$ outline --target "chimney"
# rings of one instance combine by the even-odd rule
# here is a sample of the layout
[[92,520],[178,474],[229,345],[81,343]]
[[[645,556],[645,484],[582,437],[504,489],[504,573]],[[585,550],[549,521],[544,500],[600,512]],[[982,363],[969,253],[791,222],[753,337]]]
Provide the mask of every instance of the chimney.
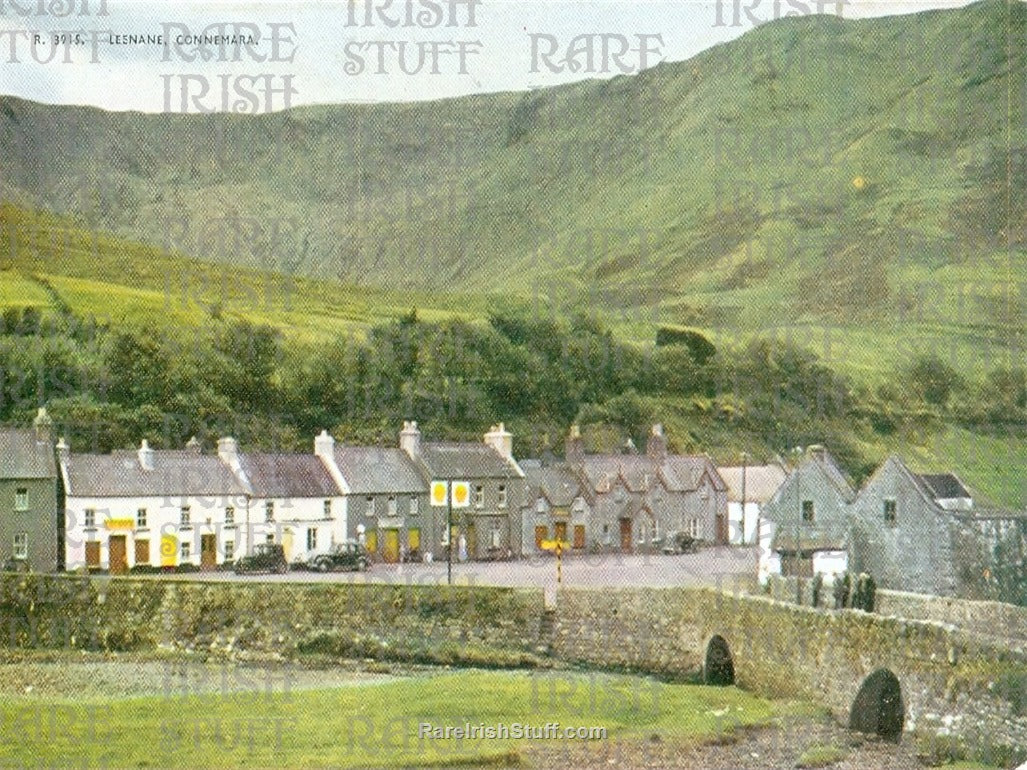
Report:
[[52,434],[53,422],[47,413],[45,407],[40,407],[33,422],[36,442],[40,444],[48,444],[52,443]]
[[154,450],[149,445],[147,440],[143,438],[138,453],[138,458],[141,468],[146,471],[150,471],[154,470]]
[[565,444],[565,459],[568,463],[577,464],[583,462],[585,453],[583,439],[580,432],[580,427],[576,424],[571,425]]
[[227,464],[233,467],[238,458],[238,445],[236,440],[231,437],[223,437],[218,440],[217,446],[218,456]]
[[667,440],[661,424],[653,424],[650,435],[648,438],[646,452],[649,457],[661,461],[666,458],[668,451]]
[[820,461],[825,461],[827,456],[826,450],[824,446],[819,444],[812,444],[807,447],[807,456],[808,456]]
[[192,436],[186,445],[186,449],[192,454],[197,455],[201,454],[202,450],[202,446],[200,442],[196,436]]
[[66,443],[64,438],[62,436],[56,446],[56,451],[58,463],[65,466],[68,462],[70,454],[70,446]]
[[400,448],[406,452],[410,457],[415,459],[419,457],[421,452],[421,434],[417,426],[417,421],[404,421],[399,441]]
[[314,452],[315,456],[323,458],[332,458],[334,455],[335,440],[325,429],[314,439]]
[[500,455],[509,460],[513,458],[512,453],[512,434],[505,429],[505,425],[502,422],[497,425],[491,426],[490,431],[484,435],[483,439],[485,444],[495,449]]

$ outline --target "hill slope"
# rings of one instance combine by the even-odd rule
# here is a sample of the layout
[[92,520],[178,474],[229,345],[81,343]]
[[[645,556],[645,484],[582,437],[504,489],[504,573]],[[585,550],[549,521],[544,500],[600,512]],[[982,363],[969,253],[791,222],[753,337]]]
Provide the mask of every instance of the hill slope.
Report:
[[[685,62],[664,64],[640,74],[519,94],[484,95],[430,103],[309,107],[264,116],[123,114],[0,98],[0,150],[3,196],[29,207],[74,214],[86,225],[205,259],[380,286],[532,294],[556,304],[600,303],[605,307],[659,306],[664,318],[714,327],[750,328],[788,321],[893,324],[901,314],[928,309],[929,321],[977,335],[1006,338],[1023,328],[1023,298],[1001,301],[986,290],[957,316],[950,294],[967,278],[1006,286],[1027,250],[1027,133],[1025,61],[1027,11],[1022,3],[987,0],[962,9],[850,22],[827,16],[781,19]],[[945,301],[923,303],[917,293],[928,281]]]

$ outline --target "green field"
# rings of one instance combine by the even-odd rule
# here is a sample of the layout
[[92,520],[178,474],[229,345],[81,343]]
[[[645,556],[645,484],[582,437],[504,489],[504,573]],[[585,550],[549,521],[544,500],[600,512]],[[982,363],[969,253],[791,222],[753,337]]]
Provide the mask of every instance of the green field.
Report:
[[[216,674],[212,693],[103,696],[95,685],[74,691],[65,685],[63,696],[7,695],[0,703],[0,717],[7,736],[0,748],[0,765],[70,767],[84,766],[193,768],[200,767],[419,767],[517,763],[531,751],[545,750],[543,743],[523,740],[419,739],[417,725],[520,724],[607,728],[607,741],[629,741],[659,735],[661,740],[699,742],[722,739],[737,726],[768,724],[776,713],[774,704],[736,689],[665,683],[641,677],[578,673],[485,672],[469,671],[419,673],[405,678],[333,683],[324,689],[290,689],[281,678],[262,690],[260,672],[253,672],[250,692],[217,692]],[[125,675],[130,678],[133,664],[125,663]]]

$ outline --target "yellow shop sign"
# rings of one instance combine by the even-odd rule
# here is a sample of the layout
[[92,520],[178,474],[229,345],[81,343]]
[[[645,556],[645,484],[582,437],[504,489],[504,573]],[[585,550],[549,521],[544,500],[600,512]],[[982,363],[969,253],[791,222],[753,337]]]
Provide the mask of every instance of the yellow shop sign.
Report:
[[107,519],[105,523],[106,528],[110,530],[118,530],[133,529],[134,525],[134,520],[131,518],[113,518],[111,519]]

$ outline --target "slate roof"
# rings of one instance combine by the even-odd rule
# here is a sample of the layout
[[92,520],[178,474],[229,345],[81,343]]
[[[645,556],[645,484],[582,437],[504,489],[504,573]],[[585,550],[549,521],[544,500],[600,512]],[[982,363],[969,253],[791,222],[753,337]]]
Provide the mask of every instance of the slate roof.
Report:
[[667,489],[674,492],[692,491],[698,488],[704,472],[708,473],[715,490],[723,491],[727,488],[709,459],[703,456],[670,455],[661,460],[645,455],[585,455],[580,467],[584,478],[594,491],[603,492],[621,480],[630,492],[642,492],[652,487],[657,480],[662,480]]
[[[745,498],[746,502],[766,503],[770,500],[783,483],[787,475],[782,467],[774,464],[757,466],[746,466],[744,470],[745,480]],[[728,489],[728,500],[732,502],[742,502],[742,488],[743,468],[739,466],[730,466],[717,468]]]
[[340,491],[320,458],[310,454],[261,453],[239,453],[240,467],[254,496],[262,498],[321,498],[341,495]]
[[37,443],[34,429],[21,429],[5,428],[0,430],[0,479],[56,479],[57,473],[53,447],[48,443]]
[[353,494],[385,494],[389,493],[408,494],[427,493],[428,486],[414,462],[404,450],[395,448],[357,447],[341,446],[337,445],[334,450],[334,458],[343,478]]
[[545,497],[552,506],[561,508],[570,506],[581,493],[581,487],[577,476],[568,465],[540,466],[533,463],[524,467],[526,481],[528,486],[528,492],[526,500],[526,506],[533,506],[538,497]]
[[523,474],[515,464],[507,460],[489,445],[483,444],[456,442],[432,442],[422,445],[421,459],[429,475],[434,478],[441,479],[510,478],[521,477]]
[[153,450],[154,469],[147,471],[140,466],[136,450],[120,450],[107,455],[70,453],[67,465],[67,495],[77,497],[162,497],[210,495],[242,495],[248,492],[227,466],[216,456],[199,454],[186,450]]
[[932,499],[972,498],[971,494],[954,474],[948,473],[940,474],[914,474],[924,487]]

